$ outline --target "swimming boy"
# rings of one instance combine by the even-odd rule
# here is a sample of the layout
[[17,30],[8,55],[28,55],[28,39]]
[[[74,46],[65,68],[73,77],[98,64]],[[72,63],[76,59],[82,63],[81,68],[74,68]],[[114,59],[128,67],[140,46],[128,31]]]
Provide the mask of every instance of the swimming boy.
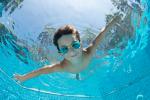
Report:
[[49,65],[47,65],[41,68],[26,74],[22,75],[16,75],[14,76],[17,80],[22,81],[24,81],[42,74],[47,74],[55,72],[68,72],[73,73],[78,75],[75,77],[79,78],[79,73],[86,68],[96,50],[96,49],[101,41],[105,35],[105,33],[109,31],[112,26],[118,21],[119,17],[118,16],[111,20],[110,23],[106,25],[106,27],[101,30],[101,31],[92,42],[88,47],[83,49],[80,41],[80,37],[78,32],[73,26],[69,25],[65,25],[65,26],[60,28],[55,32],[53,40],[54,45],[57,47],[58,52],[64,56],[64,59],[60,62],[55,64]]

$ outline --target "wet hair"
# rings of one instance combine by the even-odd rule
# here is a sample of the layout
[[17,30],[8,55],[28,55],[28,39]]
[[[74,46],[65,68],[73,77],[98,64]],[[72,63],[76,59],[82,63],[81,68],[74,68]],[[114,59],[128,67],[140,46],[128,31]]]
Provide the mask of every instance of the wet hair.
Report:
[[80,39],[79,32],[71,25],[66,25],[62,27],[57,30],[54,34],[53,40],[53,44],[57,47],[58,53],[60,50],[58,43],[58,39],[62,37],[64,35],[66,35],[75,34],[77,39],[80,41]]

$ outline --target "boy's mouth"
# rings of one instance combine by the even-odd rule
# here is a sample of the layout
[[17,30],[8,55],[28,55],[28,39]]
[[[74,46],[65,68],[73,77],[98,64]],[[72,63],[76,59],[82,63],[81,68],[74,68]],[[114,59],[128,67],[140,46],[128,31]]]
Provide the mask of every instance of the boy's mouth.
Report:
[[78,55],[76,54],[72,55],[70,56],[72,57],[76,57]]

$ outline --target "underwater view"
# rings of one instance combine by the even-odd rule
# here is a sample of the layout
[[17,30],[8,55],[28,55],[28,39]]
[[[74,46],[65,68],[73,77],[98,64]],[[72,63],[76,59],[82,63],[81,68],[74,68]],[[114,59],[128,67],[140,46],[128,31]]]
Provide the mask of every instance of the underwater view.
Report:
[[[0,100],[150,100],[150,24],[150,0],[0,0]],[[54,64],[60,62],[64,59],[64,56],[59,53],[53,42],[54,33],[61,27],[65,25],[73,25],[78,30],[83,48],[87,48],[106,25],[116,16],[118,16],[118,22],[111,27],[109,31],[107,31],[99,43],[97,48],[86,68],[79,73],[81,79],[76,79],[76,74],[67,72],[59,72],[43,74],[22,82],[13,77],[18,74],[23,75],[43,67],[44,66]]]

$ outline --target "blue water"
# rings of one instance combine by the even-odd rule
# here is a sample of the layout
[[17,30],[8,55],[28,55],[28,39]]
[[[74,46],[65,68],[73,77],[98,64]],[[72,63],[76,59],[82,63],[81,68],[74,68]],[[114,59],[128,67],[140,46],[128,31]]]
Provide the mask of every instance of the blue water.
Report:
[[[149,0],[131,0],[127,1],[129,5],[127,7],[125,0],[120,0],[121,2],[118,7],[110,0],[88,0],[72,0],[74,1],[66,0],[54,0],[56,1],[48,0],[4,0],[0,2],[0,100],[68,100],[138,100],[149,100],[150,96],[150,52],[149,48],[150,40],[150,2]],[[57,73],[42,75],[24,82],[20,83],[13,79],[13,74],[17,73],[24,74],[42,67],[43,66],[49,64],[54,63],[63,59],[57,52],[56,49],[52,43],[53,34],[57,28],[66,24],[72,24],[79,30],[83,44],[86,47],[91,40],[97,35],[102,27],[107,24],[106,16],[119,11],[122,15],[122,20],[125,21],[118,24],[122,26],[107,33],[105,38],[100,44],[87,69],[80,73],[81,77],[81,80],[76,80],[74,74],[68,73]],[[133,8],[132,9],[129,15],[129,7]]]

